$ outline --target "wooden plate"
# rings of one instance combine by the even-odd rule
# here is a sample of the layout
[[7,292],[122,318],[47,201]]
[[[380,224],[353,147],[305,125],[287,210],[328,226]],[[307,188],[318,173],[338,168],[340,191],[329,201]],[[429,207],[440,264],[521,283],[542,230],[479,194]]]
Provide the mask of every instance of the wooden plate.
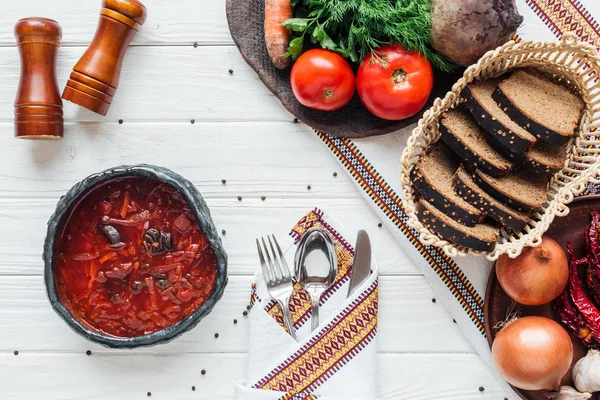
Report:
[[[362,104],[357,93],[349,104],[337,111],[327,112],[310,109],[301,105],[294,96],[290,84],[290,67],[283,71],[276,69],[272,64],[268,56],[264,40],[264,0],[226,0],[226,10],[229,27],[233,39],[247,63],[255,70],[261,80],[274,95],[278,97],[284,107],[300,120],[313,128],[337,137],[359,138],[383,134],[398,130],[417,122],[421,115],[421,111],[412,118],[400,121],[389,121],[373,116]],[[443,96],[462,75],[462,70],[452,74],[448,74],[436,72],[434,78],[434,88],[429,100],[422,110],[426,110],[432,105],[435,98]]]
[[[600,195],[576,198],[569,206],[571,212],[565,217],[555,219],[546,234],[558,242],[566,252],[566,243],[571,241],[576,254],[583,256],[585,252],[584,232],[585,228],[590,222],[592,209],[600,209]],[[501,288],[497,280],[494,266],[490,274],[485,297],[484,315],[486,332],[490,346],[497,332],[493,327],[499,322],[504,321],[512,301]],[[531,307],[521,306],[522,316],[534,315],[547,317],[560,322],[551,305],[547,304],[541,306]],[[587,348],[582,344],[581,340],[571,335],[574,347],[574,357],[573,364],[587,354]],[[548,400],[544,395],[545,391],[527,391],[514,388],[517,393],[524,399],[537,400]],[[570,369],[561,384],[573,386]],[[596,394],[591,399],[600,399],[600,395]]]

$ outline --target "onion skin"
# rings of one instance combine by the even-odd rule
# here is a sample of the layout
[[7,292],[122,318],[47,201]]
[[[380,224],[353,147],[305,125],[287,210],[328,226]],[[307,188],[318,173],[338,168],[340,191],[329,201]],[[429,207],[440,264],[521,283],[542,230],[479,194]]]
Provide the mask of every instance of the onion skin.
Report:
[[539,247],[528,247],[514,260],[503,254],[496,263],[496,274],[500,285],[509,297],[520,304],[531,306],[546,304],[559,296],[567,285],[569,276],[569,269],[566,255],[558,243],[548,236],[544,236]]
[[497,334],[492,346],[492,357],[495,367],[503,378],[510,384],[523,390],[558,390],[562,379],[569,369],[573,358],[573,345],[568,333],[556,322],[548,318],[536,316],[527,316],[508,324]]

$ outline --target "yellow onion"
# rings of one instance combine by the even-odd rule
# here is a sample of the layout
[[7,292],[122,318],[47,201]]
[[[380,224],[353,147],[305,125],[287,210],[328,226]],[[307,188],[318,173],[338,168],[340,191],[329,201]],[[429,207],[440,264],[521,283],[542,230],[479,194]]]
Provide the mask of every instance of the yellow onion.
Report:
[[547,303],[553,300],[561,294],[568,282],[569,270],[566,255],[558,243],[548,236],[543,236],[541,246],[533,248],[527,246],[518,257],[512,259],[503,254],[496,263],[496,274],[500,285],[510,298],[523,305],[539,305]]
[[573,358],[573,345],[567,332],[556,322],[548,318],[536,316],[527,316],[508,322],[496,336],[492,346],[492,356],[495,367],[503,378],[513,386],[526,390],[557,390],[560,386],[561,380],[568,371]]

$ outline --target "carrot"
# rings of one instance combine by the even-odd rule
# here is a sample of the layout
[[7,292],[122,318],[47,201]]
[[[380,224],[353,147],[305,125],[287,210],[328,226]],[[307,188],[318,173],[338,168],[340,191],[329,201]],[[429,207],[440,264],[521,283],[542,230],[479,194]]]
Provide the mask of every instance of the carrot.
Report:
[[123,203],[120,213],[121,218],[125,218],[127,214],[129,203],[129,192],[125,192]]
[[293,17],[293,8],[290,3],[290,0],[265,0],[265,17],[264,26],[266,47],[270,58],[275,67],[279,69],[284,69],[290,64],[290,58],[286,57],[285,54],[289,46],[291,32],[286,28],[281,25],[284,21]]
[[102,264],[107,261],[111,260],[115,260],[117,257],[118,256],[116,252],[111,252],[109,253],[108,253],[99,259],[99,263]]

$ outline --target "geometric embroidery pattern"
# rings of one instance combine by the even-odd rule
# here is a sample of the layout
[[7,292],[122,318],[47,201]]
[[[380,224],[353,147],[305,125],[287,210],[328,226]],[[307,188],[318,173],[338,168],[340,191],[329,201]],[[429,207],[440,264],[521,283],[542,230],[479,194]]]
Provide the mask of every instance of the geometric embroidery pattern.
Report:
[[597,47],[600,47],[600,26],[577,0],[525,0],[531,9],[536,13],[555,35],[559,38],[566,32],[574,32],[580,40],[587,42]]
[[330,323],[326,326],[306,344],[278,366],[269,374],[255,384],[252,388],[285,392],[294,395],[311,393],[363,349],[375,337],[377,329],[378,297],[378,282],[376,281]]
[[311,394],[305,394],[307,395],[299,394],[294,395],[292,394],[287,394],[283,396],[278,400],[315,400],[319,398],[320,396],[315,395]]
[[254,283],[252,283],[251,288],[250,302],[249,303],[248,309],[249,311],[253,307],[256,302],[256,301],[260,301],[256,292],[256,284]]

